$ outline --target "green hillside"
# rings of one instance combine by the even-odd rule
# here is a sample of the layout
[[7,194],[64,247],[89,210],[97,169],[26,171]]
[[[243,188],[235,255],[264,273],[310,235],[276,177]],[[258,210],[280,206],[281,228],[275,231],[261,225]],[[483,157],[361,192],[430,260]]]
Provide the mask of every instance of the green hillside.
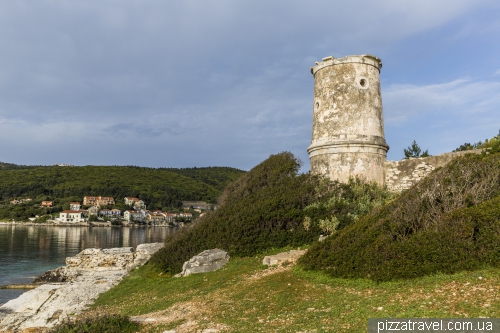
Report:
[[[244,171],[227,167],[215,167],[184,169],[164,168],[150,168],[130,166],[95,166],[73,167],[43,166],[37,167],[11,168],[0,169],[0,219],[12,218],[17,219],[24,219],[35,214],[48,213],[61,210],[72,201],[83,201],[83,196],[90,195],[113,196],[117,202],[127,196],[137,197],[145,201],[149,209],[161,209],[165,207],[179,207],[182,200],[200,200],[210,202],[214,202],[228,183],[238,178]],[[34,207],[43,200],[54,200],[55,207],[49,211],[43,211]],[[32,202],[13,207],[8,201],[17,198],[33,198]]]

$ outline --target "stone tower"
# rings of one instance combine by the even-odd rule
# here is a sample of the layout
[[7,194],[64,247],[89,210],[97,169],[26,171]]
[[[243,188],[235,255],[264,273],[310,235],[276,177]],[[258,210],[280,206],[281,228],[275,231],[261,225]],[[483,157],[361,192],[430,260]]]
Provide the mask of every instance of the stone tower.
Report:
[[341,58],[327,57],[310,69],[315,79],[314,90],[312,142],[308,149],[312,173],[328,176],[333,180],[347,182],[350,177],[358,177],[368,181],[374,181],[383,186],[385,182],[384,167],[389,146],[385,142],[381,92],[379,75],[382,64],[380,59],[371,55],[354,55]]

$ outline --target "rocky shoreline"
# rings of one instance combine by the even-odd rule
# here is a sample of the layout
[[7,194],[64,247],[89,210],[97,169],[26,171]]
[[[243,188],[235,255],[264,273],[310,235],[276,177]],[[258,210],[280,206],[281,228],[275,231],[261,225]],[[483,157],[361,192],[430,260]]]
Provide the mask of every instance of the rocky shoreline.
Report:
[[45,332],[50,328],[69,319],[86,308],[101,294],[114,286],[131,270],[146,263],[154,253],[163,247],[163,243],[140,244],[136,249],[130,247],[106,249],[86,249],[74,257],[67,257],[66,265],[47,272],[33,282],[41,285],[0,306],[0,332],[18,333],[27,332]]

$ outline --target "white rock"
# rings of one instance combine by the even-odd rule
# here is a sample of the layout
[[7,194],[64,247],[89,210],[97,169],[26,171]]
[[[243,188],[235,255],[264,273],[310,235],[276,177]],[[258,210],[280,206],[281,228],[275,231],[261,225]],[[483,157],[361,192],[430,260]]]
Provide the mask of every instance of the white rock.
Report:
[[74,257],[70,257],[66,259],[67,266],[53,270],[53,275],[48,272],[43,275],[48,279],[54,278],[70,282],[62,283],[48,283],[24,293],[16,299],[11,300],[0,307],[0,333],[7,329],[15,332],[36,327],[52,327],[65,320],[70,316],[78,313],[91,304],[99,295],[114,286],[133,268],[146,262],[155,251],[162,247],[156,243],[151,245],[138,246],[141,250],[135,252],[133,248],[93,249],[86,249]]
[[218,249],[212,249],[210,250],[206,250],[197,255],[193,257],[188,261],[183,264],[183,269],[179,276],[187,276],[191,274],[211,272],[219,269],[225,265],[229,260],[229,255],[225,251]]
[[263,262],[264,265],[280,265],[286,263],[295,263],[301,256],[305,254],[306,250],[291,250],[291,251],[280,253],[276,255],[273,255],[264,257]]

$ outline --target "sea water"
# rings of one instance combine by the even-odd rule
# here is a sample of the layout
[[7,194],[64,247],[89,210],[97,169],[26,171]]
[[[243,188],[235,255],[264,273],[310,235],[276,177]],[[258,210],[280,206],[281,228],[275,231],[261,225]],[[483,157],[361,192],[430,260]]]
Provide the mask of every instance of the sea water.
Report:
[[[67,227],[57,226],[34,226],[12,225],[0,225],[0,285],[17,284],[24,284],[32,282],[34,278],[49,270],[65,265],[66,257],[74,256],[84,249],[89,248],[135,247],[139,244],[157,242],[161,242],[169,234],[175,231],[175,228],[163,227],[138,227],[134,228],[124,227],[85,227],[71,226]],[[17,297],[27,290],[17,289],[0,289],[0,304]]]

